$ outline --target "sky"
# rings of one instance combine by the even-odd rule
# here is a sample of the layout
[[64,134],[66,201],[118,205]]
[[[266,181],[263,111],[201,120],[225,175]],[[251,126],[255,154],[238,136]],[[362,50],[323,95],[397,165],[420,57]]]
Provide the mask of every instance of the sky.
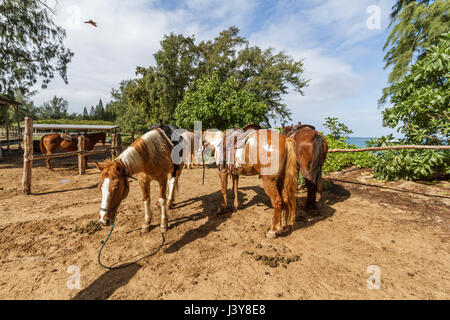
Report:
[[[305,72],[304,77],[310,81],[303,95],[293,90],[282,98],[292,113],[293,121],[311,124],[321,131],[328,132],[323,126],[325,117],[336,117],[354,132],[351,137],[377,137],[391,133],[398,137],[396,130],[382,127],[382,117],[378,102],[386,85],[389,71],[383,69],[383,46],[388,34],[389,15],[395,0],[287,0],[273,1],[251,0],[243,1],[189,0],[183,1],[165,0],[59,0],[57,4],[53,4],[56,13],[55,22],[66,30],[65,45],[75,53],[68,67],[68,86],[57,75],[46,89],[35,88],[40,92],[33,98],[37,106],[49,100],[55,95],[64,97],[69,103],[69,112],[82,112],[85,106],[89,108],[101,99],[104,104],[110,100],[111,88],[118,88],[120,81],[134,78],[136,66],[147,67],[154,64],[153,54],[159,49],[159,43],[165,34],[174,33],[189,36],[195,35],[197,41],[212,39],[221,31],[231,26],[239,27],[241,35],[248,39],[251,46],[257,45],[264,49],[271,47],[278,51],[283,51],[295,59],[303,59]],[[90,19],[97,23],[97,28],[83,22]]]

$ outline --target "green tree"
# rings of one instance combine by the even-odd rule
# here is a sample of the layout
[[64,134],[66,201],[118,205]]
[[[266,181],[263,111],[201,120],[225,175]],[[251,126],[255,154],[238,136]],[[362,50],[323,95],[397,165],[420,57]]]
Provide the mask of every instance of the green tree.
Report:
[[202,41],[196,45],[194,37],[186,37],[174,34],[166,35],[161,42],[161,49],[154,55],[156,64],[147,68],[137,66],[135,84],[128,92],[128,98],[135,106],[144,110],[149,124],[153,123],[160,119],[167,123],[173,123],[176,106],[182,101],[186,90],[194,90],[198,87],[200,79],[216,74],[222,82],[233,76],[239,88],[253,93],[258,101],[268,106],[263,120],[267,126],[270,120],[278,118],[286,120],[290,119],[290,112],[282,102],[282,98],[291,88],[303,94],[302,89],[308,84],[303,78],[303,65],[301,60],[296,61],[283,52],[276,52],[272,49],[262,50],[257,47],[249,47],[247,40],[239,35],[239,29],[231,27],[221,32],[214,40]]
[[89,114],[86,107],[84,107],[83,112],[82,119],[85,120],[89,120]]
[[42,88],[45,88],[57,72],[67,84],[67,66],[73,56],[72,52],[64,47],[63,41],[66,35],[64,29],[54,24],[52,20],[53,13],[46,4],[46,0],[0,0],[0,94],[12,97],[17,89],[25,93],[40,79],[42,83]]
[[46,102],[40,107],[39,108],[39,114],[40,118],[45,119],[60,119],[67,118],[68,116],[68,101],[61,97],[54,96],[50,101]]
[[392,107],[387,108],[382,112],[383,116],[384,125],[393,128],[398,126],[398,130],[404,134],[408,141],[415,143],[436,144],[448,141],[450,129],[450,84],[449,80],[450,72],[450,32],[442,36],[438,44],[426,48],[426,52],[417,63],[412,66],[411,70],[407,75],[392,86],[389,97]]
[[243,89],[239,89],[238,84],[232,76],[224,81],[221,80],[218,71],[210,78],[205,77],[199,80],[196,90],[188,90],[183,101],[178,106],[175,113],[176,124],[181,127],[188,129],[193,129],[194,121],[202,121],[203,128],[214,128],[222,130],[236,126],[244,126],[251,123],[258,123],[262,122],[267,111],[267,107],[256,99],[256,96],[252,93]]
[[121,81],[119,89],[113,89],[111,93],[112,99],[109,105],[116,115],[116,123],[121,126],[121,131],[130,132],[134,137],[134,133],[145,132],[150,128],[147,124],[146,117],[143,109],[136,106],[127,98],[131,96],[130,95],[129,91],[133,90],[136,82],[132,81]]
[[[391,32],[388,37],[384,46],[384,50],[387,50],[384,58],[385,64],[385,69],[390,68],[389,82],[391,85],[397,81],[408,72],[411,65],[414,64],[416,59],[420,59],[426,52],[426,48],[437,43],[440,35],[449,30],[450,18],[449,14],[450,2],[445,0],[398,0],[392,10],[390,26]],[[384,90],[383,96],[380,100],[380,103],[384,103],[389,95],[390,86]]]
[[346,138],[349,134],[353,133],[353,131],[349,129],[346,125],[338,121],[338,118],[334,117],[326,117],[325,120],[327,121],[323,124],[330,132],[330,136],[334,138],[333,139],[337,140],[341,140],[342,138]]

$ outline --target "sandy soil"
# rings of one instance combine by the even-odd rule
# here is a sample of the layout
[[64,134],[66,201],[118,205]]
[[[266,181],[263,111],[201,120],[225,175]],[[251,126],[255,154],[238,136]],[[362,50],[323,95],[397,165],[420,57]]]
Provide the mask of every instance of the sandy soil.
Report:
[[[241,207],[239,211],[218,216],[216,212],[220,199],[220,186],[216,168],[207,168],[205,186],[201,183],[202,169],[183,170],[175,209],[169,211],[169,229],[163,243],[159,230],[160,213],[156,205],[157,184],[152,182],[153,228],[148,234],[139,232],[143,221],[142,197],[137,182],[131,181],[130,194],[121,206],[114,231],[102,254],[102,262],[108,266],[134,262],[126,268],[108,271],[97,265],[97,252],[110,229],[97,229],[96,222],[101,193],[96,187],[99,176],[91,162],[86,176],[77,175],[76,158],[55,160],[55,170],[46,170],[43,161],[34,162],[32,196],[21,195],[22,162],[19,153],[6,153],[0,164],[0,299],[394,299],[450,299],[450,232],[449,228],[450,186],[446,181],[433,186],[408,182],[384,183],[373,180],[369,171],[352,170],[330,175],[324,206],[316,210],[305,212],[299,209],[295,231],[272,241],[263,237],[272,217],[272,209],[257,177],[241,177],[239,195]],[[381,289],[368,289],[366,281],[372,274],[366,270],[371,265],[379,266],[381,273]],[[72,274],[67,271],[72,264],[80,268],[81,289],[68,289],[67,282]],[[305,200],[305,191],[301,189],[297,195],[300,202]]]

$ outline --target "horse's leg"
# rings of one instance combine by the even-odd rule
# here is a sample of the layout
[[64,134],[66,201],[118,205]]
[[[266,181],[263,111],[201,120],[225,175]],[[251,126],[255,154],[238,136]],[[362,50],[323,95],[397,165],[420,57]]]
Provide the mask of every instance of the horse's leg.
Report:
[[175,191],[178,191],[178,183],[179,177],[185,164],[181,163],[180,165],[174,165],[174,169],[173,169],[171,177],[169,181],[169,187],[168,206],[169,208],[173,208],[173,204],[175,200]]
[[238,204],[239,206],[238,199],[238,187],[239,175],[232,175],[233,187],[234,200],[233,209],[235,213],[238,209]]
[[[46,158],[46,165],[47,169],[52,169],[51,164],[50,160],[51,162],[51,159],[50,158]],[[51,155],[53,152],[47,149],[47,155]]]
[[272,221],[272,225],[266,233],[266,238],[276,238],[278,234],[282,231],[281,220],[281,215],[283,208],[283,201],[281,196],[278,191],[277,184],[274,178],[269,176],[262,176],[263,186],[266,193],[269,197],[274,210],[274,213]]
[[139,185],[140,185],[143,196],[143,200],[145,213],[145,221],[142,227],[142,231],[147,233],[150,229],[152,215],[151,211],[150,196],[150,181],[139,180]]
[[159,179],[160,191],[159,202],[161,210],[161,222],[160,226],[161,228],[161,232],[165,233],[168,229],[168,220],[167,213],[166,198],[167,180],[167,176],[163,176],[163,177]]
[[221,181],[221,189],[222,201],[218,211],[219,214],[223,214],[225,211],[227,207],[227,186],[228,174],[226,173],[219,172],[219,176]]
[[309,169],[308,171],[309,165],[309,164],[307,160],[304,156],[300,156],[299,161],[300,168],[300,172],[304,180],[307,190],[307,197],[306,201],[304,205],[304,209],[305,209],[309,206],[311,197],[312,185],[310,174]]

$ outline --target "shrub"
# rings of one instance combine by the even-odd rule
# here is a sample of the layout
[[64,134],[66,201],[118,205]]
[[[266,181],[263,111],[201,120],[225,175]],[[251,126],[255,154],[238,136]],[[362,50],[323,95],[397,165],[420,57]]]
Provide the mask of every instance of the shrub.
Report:
[[[375,163],[376,158],[372,152],[357,152],[355,153],[328,153],[323,169],[324,173],[328,172],[332,172],[339,171],[346,168],[353,166],[360,168],[365,168],[372,167]],[[326,138],[328,145],[328,149],[355,149],[356,147],[345,142],[345,138],[336,139],[331,135],[327,135]]]

